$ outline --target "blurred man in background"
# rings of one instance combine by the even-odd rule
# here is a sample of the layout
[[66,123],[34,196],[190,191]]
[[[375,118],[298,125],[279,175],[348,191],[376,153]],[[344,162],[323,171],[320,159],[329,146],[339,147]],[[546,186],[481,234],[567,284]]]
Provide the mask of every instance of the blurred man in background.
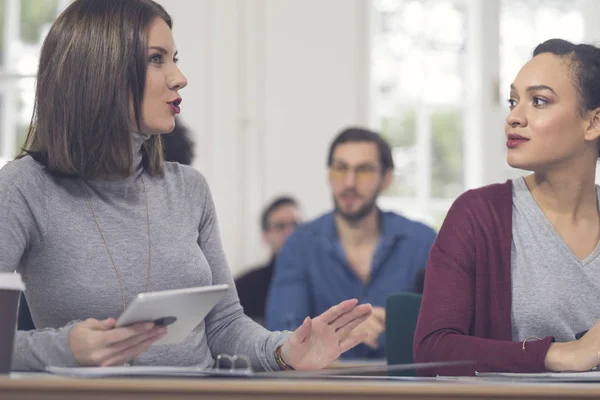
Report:
[[296,228],[300,222],[299,210],[297,201],[291,197],[283,196],[275,199],[263,210],[261,217],[261,226],[263,239],[270,252],[270,260],[264,265],[255,267],[249,272],[239,278],[235,282],[241,304],[244,309],[244,313],[259,323],[264,324],[266,299],[274,268],[275,259],[287,238]]
[[394,165],[390,146],[379,134],[362,128],[350,128],[341,132],[331,144],[328,157],[329,179],[335,210],[304,225],[289,237],[278,258],[267,304],[267,328],[273,330],[292,330],[301,325],[306,317],[314,317],[343,300],[357,298],[360,303],[372,303],[374,310],[372,316],[357,329],[367,331],[368,337],[364,343],[343,354],[347,358],[383,358],[385,354],[385,298],[392,293],[415,291],[422,285],[422,273],[436,234],[431,228],[394,213],[381,211],[376,204],[378,196],[391,184],[394,176]]

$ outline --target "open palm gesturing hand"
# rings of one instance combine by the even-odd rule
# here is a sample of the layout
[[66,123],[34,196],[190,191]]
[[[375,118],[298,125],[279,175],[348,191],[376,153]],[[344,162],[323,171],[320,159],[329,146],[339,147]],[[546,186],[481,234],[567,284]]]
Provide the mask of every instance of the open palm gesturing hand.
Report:
[[307,317],[301,326],[292,333],[281,349],[281,355],[285,362],[296,370],[304,370],[319,369],[325,367],[338,358],[341,354],[357,345],[366,339],[366,332],[356,333],[352,330],[371,316],[372,308],[370,304],[358,305],[356,298],[342,302],[332,307],[314,319]]

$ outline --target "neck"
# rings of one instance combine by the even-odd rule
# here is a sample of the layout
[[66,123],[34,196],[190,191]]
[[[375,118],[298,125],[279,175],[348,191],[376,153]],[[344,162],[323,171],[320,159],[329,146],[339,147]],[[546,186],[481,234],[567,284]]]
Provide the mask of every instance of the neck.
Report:
[[351,222],[348,221],[336,213],[335,216],[335,221],[339,237],[342,243],[354,246],[372,242],[377,240],[380,236],[379,219],[379,214],[377,208],[374,208],[369,214],[360,220]]
[[582,218],[594,217],[598,215],[598,202],[595,181],[595,168],[590,168],[581,161],[570,167],[559,171],[553,171],[537,172],[524,178],[533,197],[545,213],[548,213],[575,221]]
[[151,135],[146,135],[135,133],[131,133],[132,142],[133,162],[133,171],[137,171],[138,169],[142,167],[143,155],[142,147],[145,141],[149,139]]
[[129,183],[132,181],[143,172],[143,152],[142,147],[144,142],[150,138],[150,135],[143,135],[135,133],[129,133],[132,141],[132,152],[133,156],[132,161],[132,170],[129,176],[115,175],[101,175],[93,179],[97,184],[104,182],[109,183],[122,182]]

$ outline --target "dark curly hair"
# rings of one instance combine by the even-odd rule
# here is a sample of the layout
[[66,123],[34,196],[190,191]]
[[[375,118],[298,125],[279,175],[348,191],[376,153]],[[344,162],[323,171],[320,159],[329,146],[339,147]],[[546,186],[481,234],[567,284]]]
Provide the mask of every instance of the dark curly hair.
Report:
[[175,129],[171,133],[161,134],[165,161],[176,162],[185,165],[191,165],[194,157],[194,144],[190,137],[189,129],[180,121],[176,121]]
[[589,44],[575,44],[565,40],[559,39],[550,39],[538,45],[533,52],[533,57],[545,53],[552,54],[565,59],[569,65],[571,78],[578,93],[578,106],[580,115],[585,116],[588,112],[600,107],[600,48],[594,46]]

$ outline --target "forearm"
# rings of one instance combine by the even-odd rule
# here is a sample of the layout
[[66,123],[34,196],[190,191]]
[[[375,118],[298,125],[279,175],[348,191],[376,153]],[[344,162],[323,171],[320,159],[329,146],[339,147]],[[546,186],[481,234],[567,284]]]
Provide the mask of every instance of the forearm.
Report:
[[548,337],[538,340],[527,342],[523,351],[523,343],[480,338],[447,331],[438,331],[419,339],[420,335],[415,337],[415,362],[452,361],[471,361],[475,364],[465,366],[449,367],[432,370],[423,371],[423,375],[473,375],[475,371],[482,372],[547,372],[545,361],[546,354],[552,342],[552,338]]
[[279,369],[275,359],[275,350],[284,343],[289,334],[280,332],[270,332],[244,315],[239,315],[228,321],[221,321],[221,326],[218,333],[211,328],[212,333],[209,341],[209,345],[213,354],[245,355],[250,359],[251,365],[254,370],[265,370],[270,371]]
[[70,331],[75,321],[60,329],[45,329],[30,331],[17,331],[16,333],[12,361],[12,370],[19,371],[42,371],[48,366],[73,367],[77,365],[70,348],[69,339]]

